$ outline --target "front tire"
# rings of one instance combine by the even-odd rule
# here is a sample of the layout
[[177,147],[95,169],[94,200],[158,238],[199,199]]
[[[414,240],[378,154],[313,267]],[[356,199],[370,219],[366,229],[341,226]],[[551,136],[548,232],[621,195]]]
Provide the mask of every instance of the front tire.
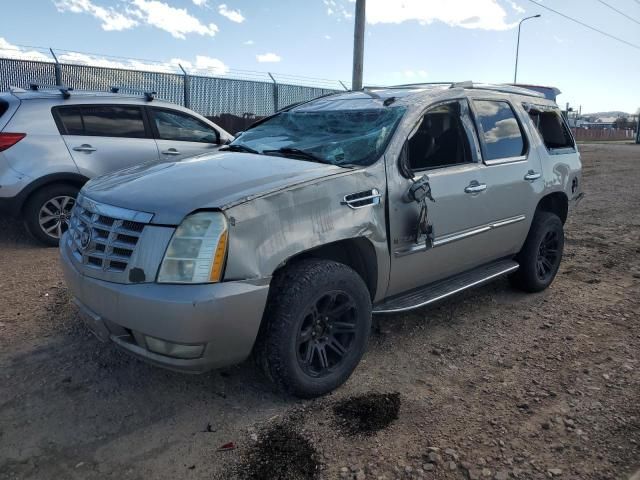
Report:
[[25,226],[32,236],[47,246],[57,246],[62,235],[68,228],[68,223],[79,189],[71,185],[65,184],[55,184],[44,187],[32,194],[26,203],[23,212]]
[[309,259],[294,264],[275,277],[255,352],[258,362],[268,377],[283,391],[302,398],[312,398],[328,393],[343,384],[355,369],[366,349],[371,327],[371,300],[369,292],[362,278],[351,267],[332,261]]
[[509,277],[511,282],[515,287],[527,292],[539,292],[547,288],[554,280],[561,262],[564,244],[564,234],[562,222],[558,216],[550,212],[538,211],[534,217],[528,236],[522,249],[516,258],[520,265],[519,269]]

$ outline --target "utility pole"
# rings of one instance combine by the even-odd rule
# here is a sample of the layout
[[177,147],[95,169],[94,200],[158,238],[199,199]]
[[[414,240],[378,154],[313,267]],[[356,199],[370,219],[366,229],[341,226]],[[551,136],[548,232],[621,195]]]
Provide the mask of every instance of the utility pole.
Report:
[[518,29],[517,43],[516,54],[515,64],[514,81],[513,83],[516,84],[517,82],[518,63],[519,55],[520,36],[521,30],[521,26],[523,22],[530,19],[542,17],[540,16],[542,15],[538,14],[533,16],[527,17],[523,19],[519,22]]
[[361,90],[363,86],[363,70],[364,48],[365,19],[366,11],[366,0],[356,0],[355,14],[354,37],[353,62],[352,85],[352,90]]

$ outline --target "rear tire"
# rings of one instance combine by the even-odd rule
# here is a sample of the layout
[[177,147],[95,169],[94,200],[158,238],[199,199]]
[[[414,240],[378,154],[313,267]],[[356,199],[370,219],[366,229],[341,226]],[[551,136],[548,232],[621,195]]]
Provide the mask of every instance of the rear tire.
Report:
[[331,261],[310,259],[293,264],[274,279],[262,326],[254,353],[258,363],[268,377],[283,391],[302,398],[312,398],[328,393],[343,384],[355,369],[366,349],[371,327],[371,301],[370,294],[362,278],[351,268],[343,264]]
[[32,194],[25,204],[23,211],[24,222],[27,230],[35,239],[48,246],[58,246],[61,235],[68,229],[68,221],[79,190],[77,187],[67,184],[54,184],[43,187]]
[[528,236],[522,249],[516,258],[520,265],[519,269],[509,278],[513,286],[527,292],[539,292],[545,289],[553,282],[561,262],[564,244],[564,234],[562,222],[558,216],[550,212],[538,211],[534,217]]

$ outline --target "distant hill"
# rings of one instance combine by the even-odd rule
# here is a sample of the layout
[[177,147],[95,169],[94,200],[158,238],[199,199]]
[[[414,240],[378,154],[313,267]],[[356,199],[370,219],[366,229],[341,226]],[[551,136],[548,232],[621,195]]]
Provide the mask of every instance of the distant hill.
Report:
[[633,114],[624,112],[620,111],[607,111],[605,112],[586,113],[582,116],[591,117],[627,117]]

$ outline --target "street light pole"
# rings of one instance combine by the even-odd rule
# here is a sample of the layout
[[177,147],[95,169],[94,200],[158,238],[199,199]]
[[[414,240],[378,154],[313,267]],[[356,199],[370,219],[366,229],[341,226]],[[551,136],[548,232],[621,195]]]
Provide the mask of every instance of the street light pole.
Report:
[[538,14],[533,16],[527,17],[523,19],[519,22],[518,29],[517,45],[516,52],[515,67],[514,78],[514,82],[512,82],[516,85],[517,81],[518,61],[520,40],[521,26],[523,22],[530,19],[542,17],[540,16],[542,15]]
[[354,37],[353,62],[352,83],[352,90],[356,91],[362,89],[363,83],[363,68],[364,46],[365,20],[366,0],[356,0],[355,14]]

